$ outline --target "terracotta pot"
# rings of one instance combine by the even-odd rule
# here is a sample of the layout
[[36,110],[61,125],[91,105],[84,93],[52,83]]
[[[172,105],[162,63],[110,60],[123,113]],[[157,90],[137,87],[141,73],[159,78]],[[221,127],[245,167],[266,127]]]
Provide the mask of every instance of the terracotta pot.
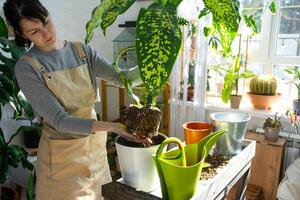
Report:
[[266,127],[265,130],[265,140],[273,142],[276,142],[277,141],[279,137],[280,127],[274,127],[276,128],[270,127]]
[[190,144],[197,143],[205,137],[211,133],[212,127],[211,125],[205,122],[202,122],[195,121],[191,122],[187,122],[183,124],[184,133],[185,139],[187,145]]
[[238,109],[239,108],[242,97],[241,95],[231,95],[230,100],[231,108],[235,108]]
[[259,95],[248,93],[247,94],[253,106],[254,107],[258,109],[265,109],[263,110],[271,109],[273,104],[277,102],[280,99],[281,95],[282,94],[278,93],[275,95]]

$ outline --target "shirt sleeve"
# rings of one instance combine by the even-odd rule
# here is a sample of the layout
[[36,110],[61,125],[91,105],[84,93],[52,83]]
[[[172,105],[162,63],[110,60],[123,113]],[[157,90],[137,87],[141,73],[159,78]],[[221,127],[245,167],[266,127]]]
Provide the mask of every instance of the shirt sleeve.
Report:
[[94,121],[93,119],[87,119],[77,118],[70,115],[65,111],[63,107],[55,96],[48,88],[45,83],[41,74],[37,71],[28,63],[25,61],[21,60],[16,64],[15,71],[16,77],[20,88],[35,112],[42,117],[44,121],[53,127],[57,130],[62,132],[84,134],[90,134],[91,132],[92,125]]
[[[95,76],[101,79],[109,82],[114,85],[121,87],[125,86],[124,85],[121,80],[120,77],[119,73],[113,68],[112,64],[108,61],[96,50],[91,47],[91,46],[88,45],[86,46],[87,50],[86,49],[89,58],[90,66],[92,66],[92,70]],[[138,67],[136,66],[124,72],[128,79],[131,80],[133,86],[141,85],[142,81],[140,76],[140,72]]]
[[87,45],[86,48],[88,59],[90,65],[94,74],[96,77],[109,82],[114,85],[121,87],[122,85],[122,81],[121,81],[119,73],[113,68],[112,63],[111,63],[107,60],[95,49],[94,49],[89,45]]

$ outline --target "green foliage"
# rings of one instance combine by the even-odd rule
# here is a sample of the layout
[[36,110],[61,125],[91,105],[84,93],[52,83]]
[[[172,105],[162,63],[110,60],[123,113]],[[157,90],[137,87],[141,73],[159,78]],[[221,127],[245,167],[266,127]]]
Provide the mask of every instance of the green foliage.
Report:
[[249,15],[244,15],[243,18],[247,27],[251,28],[254,33],[257,33],[258,32],[255,20],[254,20],[252,15],[248,16]]
[[297,67],[288,67],[290,68],[286,68],[285,71],[287,74],[292,75],[292,80],[289,81],[294,84],[297,88],[298,92],[298,100],[300,100],[300,69]]
[[240,78],[249,78],[254,76],[253,72],[246,70],[242,72],[240,72],[241,63],[239,55],[233,59],[233,65],[225,68],[220,66],[216,66],[215,69],[216,70],[220,72],[225,72],[226,74],[224,78],[224,83],[221,96],[223,102],[227,103],[230,99],[230,97],[232,94],[232,89],[234,85],[235,87],[235,95],[239,94],[238,93],[238,83]]
[[[146,92],[149,96],[150,101],[148,103],[153,104],[164,86],[170,74],[180,48],[181,42],[181,31],[179,27],[180,24],[187,24],[188,22],[182,18],[178,18],[176,14],[176,9],[182,0],[160,0],[153,3],[147,8],[141,8],[137,21],[136,40],[137,62],[139,66],[141,77],[147,90]],[[86,26],[87,33],[86,36],[86,43],[90,42],[93,36],[93,31],[100,25],[103,31],[112,24],[119,15],[125,12],[131,6],[134,1],[113,1],[103,0],[100,5],[95,8],[89,21]],[[126,88],[129,95],[133,96],[133,97],[139,106],[140,104],[139,98],[133,94],[130,82],[125,74],[118,70],[117,59],[114,66],[116,70],[121,74],[121,78]]]
[[104,36],[106,28],[110,26],[116,20],[117,16],[122,14],[136,1],[134,0],[108,0],[110,3],[109,7],[104,11],[102,16],[102,20],[100,23],[101,29],[103,30]]
[[[212,35],[212,37],[220,37],[222,52],[225,57],[230,56],[231,49],[231,45],[234,40],[238,34],[238,30],[241,22],[240,9],[240,0],[203,0],[205,7],[200,13],[198,17],[199,19],[211,13],[212,15],[212,24],[211,26],[213,31],[210,32],[210,34],[204,34],[207,35]],[[247,27],[248,27],[254,32],[252,33],[257,33],[257,26],[253,15],[243,15],[243,19]],[[269,9],[271,13],[275,14],[276,10],[277,10],[276,5],[273,0],[269,5]],[[214,48],[218,47],[217,42],[209,42]]]
[[263,127],[264,129],[268,127],[277,128],[282,128],[281,119],[284,115],[282,115],[278,117],[278,111],[275,115],[275,118],[269,117],[266,119],[263,125]]
[[150,96],[155,97],[159,95],[170,74],[180,48],[181,42],[181,34],[178,24],[177,26],[176,8],[173,6],[168,4],[165,6],[153,3],[148,9],[141,9],[138,17],[137,28],[137,36],[136,40],[137,52],[137,58],[142,80],[147,89]]
[[[221,44],[224,51],[224,55],[228,55],[230,53],[231,49],[231,45],[235,37],[236,37],[240,22],[241,18],[239,12],[239,8],[240,4],[238,0],[204,0],[205,7],[212,13],[213,19],[213,26],[216,28],[221,39]],[[199,17],[203,17],[201,16],[205,15],[200,13]]]
[[0,129],[0,179],[0,184],[4,183],[7,178],[8,174],[9,166],[15,167],[15,168],[22,164],[22,166],[30,171],[32,171],[34,167],[33,166],[27,159],[28,153],[21,147],[17,145],[9,145],[9,144],[14,137],[18,134],[19,130],[18,128],[17,132],[8,140],[10,141],[6,142],[5,141],[4,135],[1,128]]
[[252,78],[249,85],[250,91],[250,93],[260,95],[276,95],[277,84],[277,80],[274,76],[268,75],[259,75],[261,76],[256,76]]
[[277,7],[275,1],[274,0],[270,3],[269,4],[269,9],[272,14],[275,14],[277,10]]

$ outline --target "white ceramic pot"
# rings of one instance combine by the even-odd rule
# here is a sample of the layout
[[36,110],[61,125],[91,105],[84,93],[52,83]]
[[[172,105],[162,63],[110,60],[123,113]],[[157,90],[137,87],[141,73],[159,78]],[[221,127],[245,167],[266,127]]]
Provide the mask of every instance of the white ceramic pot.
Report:
[[[148,192],[152,191],[159,184],[159,180],[154,161],[153,154],[155,155],[160,144],[154,146],[146,147],[131,147],[122,145],[118,143],[119,136],[116,141],[116,146],[119,162],[120,168],[124,183],[135,188]],[[167,137],[160,134],[163,138]]]

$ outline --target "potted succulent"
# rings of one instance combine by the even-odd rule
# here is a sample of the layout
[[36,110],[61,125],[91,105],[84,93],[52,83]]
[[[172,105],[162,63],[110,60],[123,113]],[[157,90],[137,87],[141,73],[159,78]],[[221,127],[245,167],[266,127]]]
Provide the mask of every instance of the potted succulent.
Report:
[[265,121],[263,125],[263,127],[265,131],[265,138],[267,141],[276,142],[278,139],[280,130],[282,127],[281,121],[280,121],[283,116],[284,115],[278,116],[278,113],[276,113],[274,118],[270,117],[268,117]]
[[[159,145],[165,138],[158,131],[162,113],[157,106],[157,99],[169,77],[181,46],[181,34],[180,23],[185,20],[181,19],[177,16],[176,9],[181,1],[156,1],[147,8],[141,8],[136,24],[136,45],[122,50],[114,63],[115,70],[120,73],[120,75],[128,94],[134,98],[136,104],[128,107],[127,114],[127,118],[125,124],[128,132],[142,138],[151,138],[153,143],[150,147],[132,142],[120,137],[116,141],[117,150],[123,181],[132,186],[149,192],[154,187],[156,170],[152,156],[156,151]],[[90,42],[95,28],[100,26],[104,34],[106,30],[115,20],[117,16],[125,12],[136,1],[132,0],[113,1],[107,0],[103,0],[100,5],[93,10],[92,16],[86,26],[87,31],[86,38],[86,43]],[[146,89],[145,100],[140,100],[132,91],[131,82],[121,70],[118,66],[118,60],[122,54],[136,48],[137,56],[137,61],[139,68],[140,74]]]
[[282,94],[276,93],[277,85],[277,80],[274,76],[268,75],[260,75],[252,78],[250,81],[249,87],[250,91],[248,94],[248,96],[252,104],[255,108],[262,109],[271,109],[273,103],[277,102]]
[[293,109],[296,114],[299,114],[300,112],[300,70],[296,67],[288,67],[290,68],[286,68],[285,70],[288,74],[292,75],[292,79],[291,81],[296,87],[298,91],[298,98],[294,100],[293,101]]

